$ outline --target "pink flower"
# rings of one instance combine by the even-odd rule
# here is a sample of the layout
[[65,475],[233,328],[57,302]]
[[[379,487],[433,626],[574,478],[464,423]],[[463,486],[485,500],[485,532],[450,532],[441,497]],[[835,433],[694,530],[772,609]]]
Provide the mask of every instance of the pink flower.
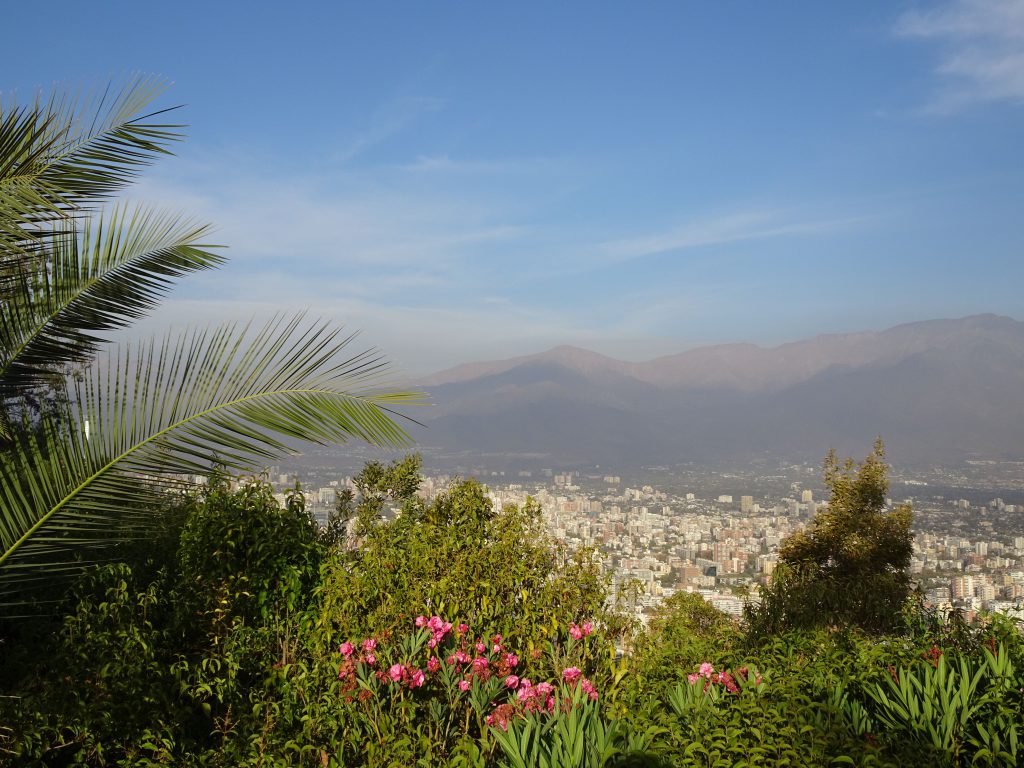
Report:
[[695,685],[700,679],[700,675],[697,673],[692,673],[687,676],[688,683],[691,685]]
[[351,657],[354,652],[354,645],[350,642],[346,641],[339,646],[339,652],[346,657]]
[[424,672],[420,669],[415,669],[411,676],[410,687],[413,688],[419,687],[423,685],[425,681],[425,676]]
[[375,638],[370,638],[363,641],[362,646],[363,650],[369,652],[374,650],[377,646],[377,642]]
[[470,682],[467,680],[461,680],[459,683],[459,689],[464,692],[469,690],[471,686]]
[[460,634],[466,634],[469,630],[469,626],[465,623],[460,623],[457,628],[457,629]]
[[486,652],[486,647],[482,642],[478,642],[475,646],[477,652],[482,654]]
[[739,693],[739,688],[731,674],[725,673],[720,674],[720,681],[726,688],[726,689],[732,693]]
[[510,689],[516,689],[520,682],[520,678],[515,675],[508,675],[505,680],[505,686]]
[[505,661],[506,665],[510,668],[514,668],[518,665],[519,661],[518,657],[512,653],[507,653],[505,656]]
[[492,649],[492,653],[497,654],[501,653],[503,647],[499,644],[497,643],[493,645]]
[[431,656],[427,663],[427,667],[428,671],[432,674],[436,673],[441,667],[440,662],[437,657]]
[[700,665],[698,673],[702,676],[709,678],[714,674],[714,668],[709,662],[705,662]]
[[388,674],[391,679],[396,682],[400,681],[402,678],[404,669],[401,664],[396,663],[389,668]]
[[427,625],[433,632],[437,632],[441,630],[443,626],[443,621],[440,617],[435,615],[431,617]]
[[422,615],[415,617],[415,627],[420,628],[426,626],[427,622],[427,618]]
[[446,659],[446,663],[450,666],[455,664],[456,662],[456,656],[457,655],[453,654]]
[[428,648],[432,649],[436,647],[438,643],[437,637],[433,637],[428,640],[427,645]]
[[598,693],[596,689],[589,679],[583,677],[580,683],[581,689],[588,695],[591,700],[596,701],[598,698]]
[[478,657],[473,660],[472,665],[475,672],[479,674],[484,672],[488,667],[488,660],[483,657]]
[[542,696],[546,696],[550,694],[554,691],[554,686],[547,682],[543,682],[536,685],[535,688],[536,693]]
[[464,651],[460,650],[455,653],[455,657],[458,662],[463,664],[469,662],[469,656]]
[[365,662],[371,666],[375,665],[376,661],[376,656],[372,653],[367,653],[364,658]]
[[569,667],[564,670],[562,676],[565,681],[569,683],[573,683],[580,677],[582,673],[580,669],[576,667]]
[[571,636],[574,640],[578,641],[582,639],[584,635],[583,631],[574,623],[570,623],[569,628],[569,632]]
[[582,628],[584,636],[588,636],[592,634],[594,629],[593,624],[590,620],[583,623]]
[[496,635],[492,637],[492,643],[499,644],[502,642],[503,638],[504,637],[500,634],[496,634]]

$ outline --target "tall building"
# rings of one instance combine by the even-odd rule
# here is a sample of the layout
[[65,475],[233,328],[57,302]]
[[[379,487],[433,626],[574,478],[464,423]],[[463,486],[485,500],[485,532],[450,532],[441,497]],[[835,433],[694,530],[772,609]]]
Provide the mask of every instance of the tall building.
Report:
[[742,495],[740,501],[741,513],[746,514],[750,514],[753,509],[753,497],[749,495]]
[[975,588],[974,577],[969,575],[960,577],[956,577],[951,580],[950,591],[953,599],[961,599],[973,597]]
[[802,491],[801,496],[801,502],[805,504],[813,502],[813,490],[807,489]]

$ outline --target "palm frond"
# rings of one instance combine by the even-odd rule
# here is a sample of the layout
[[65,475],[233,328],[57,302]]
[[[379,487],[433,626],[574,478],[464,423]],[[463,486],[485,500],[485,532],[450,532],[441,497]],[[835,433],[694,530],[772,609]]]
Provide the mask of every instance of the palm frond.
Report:
[[375,350],[347,354],[352,338],[323,323],[308,324],[302,316],[275,319],[259,330],[229,326],[123,347],[108,364],[96,365],[74,388],[71,419],[63,429],[46,424],[38,433],[27,433],[0,455],[0,470],[6,479],[0,492],[0,604],[24,599],[25,588],[79,572],[85,563],[102,560],[113,544],[142,535],[152,524],[151,505],[158,503],[176,476],[207,472],[215,463],[237,471],[252,471],[263,462],[294,452],[297,439],[325,444],[358,439],[377,445],[396,447],[408,444],[408,437],[396,419],[409,419],[395,409],[421,401],[417,393],[380,393],[387,365]]
[[151,309],[171,289],[173,279],[187,273],[216,266],[224,259],[199,242],[209,228],[175,216],[140,208],[117,207],[110,214],[63,225],[47,245],[47,266],[36,270],[21,272],[15,279],[17,287],[0,306],[0,400],[46,380],[67,364],[84,362],[93,356],[101,339],[96,333],[122,328]]
[[58,96],[26,106],[0,103],[0,263],[0,281],[17,270],[18,260],[30,259],[50,232],[48,222],[82,214],[128,184],[158,155],[168,153],[168,144],[180,138],[180,126],[164,123],[162,117],[168,110],[142,113],[164,89],[162,81],[137,76],[117,90],[109,86],[98,95],[75,98]]

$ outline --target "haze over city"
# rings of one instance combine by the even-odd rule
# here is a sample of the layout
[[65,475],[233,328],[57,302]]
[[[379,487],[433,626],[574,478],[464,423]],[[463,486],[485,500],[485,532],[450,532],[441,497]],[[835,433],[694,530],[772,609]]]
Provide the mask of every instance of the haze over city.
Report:
[[178,3],[171,7],[101,4],[13,5],[5,11],[8,28],[35,28],[56,13],[63,22],[47,25],[45,57],[30,37],[13,36],[0,53],[5,88],[26,101],[40,88],[101,88],[131,72],[153,73],[171,84],[160,105],[186,105],[170,118],[188,124],[188,139],[136,186],[131,195],[213,222],[232,259],[224,269],[187,278],[156,315],[134,331],[300,308],[362,330],[362,341],[382,348],[400,372],[416,377],[464,362],[512,357],[570,344],[632,362],[727,340],[773,345],[821,334],[879,330],[905,322],[990,313],[1019,318],[1024,191],[1024,5],[994,0],[955,0],[935,3],[773,4],[488,5],[419,3],[311,5]]

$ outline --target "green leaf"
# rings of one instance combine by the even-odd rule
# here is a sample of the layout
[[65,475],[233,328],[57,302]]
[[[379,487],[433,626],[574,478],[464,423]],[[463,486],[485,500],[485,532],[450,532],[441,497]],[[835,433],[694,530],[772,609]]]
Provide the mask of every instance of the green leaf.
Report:
[[95,364],[74,387],[64,429],[45,423],[39,434],[28,433],[0,454],[0,470],[8,480],[0,490],[0,604],[14,600],[29,586],[79,571],[86,563],[104,561],[113,543],[147,535],[151,509],[183,475],[207,472],[215,463],[237,471],[252,471],[266,461],[294,452],[297,439],[326,444],[357,439],[384,446],[404,446],[409,439],[396,422],[396,407],[420,401],[416,394],[378,392],[387,365],[375,351],[347,354],[352,338],[323,323],[307,324],[301,315],[288,319],[279,317],[257,331],[229,326],[119,348],[107,365]]

